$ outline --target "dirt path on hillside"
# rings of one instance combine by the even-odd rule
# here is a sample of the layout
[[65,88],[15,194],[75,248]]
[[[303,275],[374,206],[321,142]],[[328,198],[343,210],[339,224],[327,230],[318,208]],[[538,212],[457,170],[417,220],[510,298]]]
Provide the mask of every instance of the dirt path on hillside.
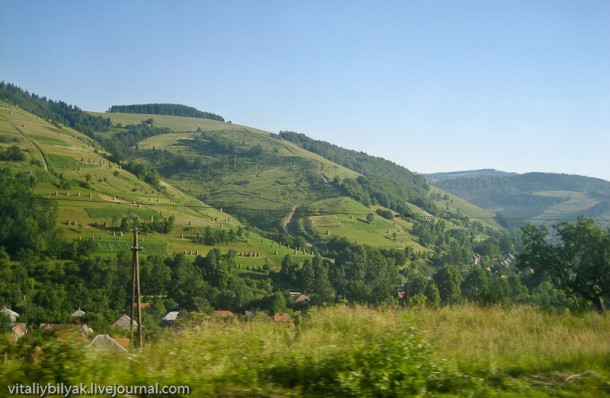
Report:
[[25,140],[31,144],[38,152],[42,160],[42,164],[45,171],[49,172],[49,169],[47,161],[43,152],[39,145],[35,141],[31,139],[19,128],[12,121],[8,120],[11,125],[23,136]]
[[300,206],[301,205],[296,205],[294,206],[293,206],[290,213],[286,216],[282,222],[282,226],[285,231],[288,232],[287,227],[292,221],[292,217],[293,218],[296,211]]

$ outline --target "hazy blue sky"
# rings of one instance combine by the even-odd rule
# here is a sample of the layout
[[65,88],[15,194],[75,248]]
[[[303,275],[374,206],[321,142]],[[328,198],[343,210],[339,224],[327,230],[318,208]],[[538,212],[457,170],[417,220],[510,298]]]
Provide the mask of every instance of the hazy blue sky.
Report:
[[228,120],[274,132],[290,130],[391,160],[417,172],[429,172],[489,168],[520,172],[541,171],[588,175],[610,180],[610,0],[536,1],[357,1],[26,1],[0,0],[0,79],[33,92],[90,110],[103,111],[112,105],[154,102],[182,103],[222,115]]

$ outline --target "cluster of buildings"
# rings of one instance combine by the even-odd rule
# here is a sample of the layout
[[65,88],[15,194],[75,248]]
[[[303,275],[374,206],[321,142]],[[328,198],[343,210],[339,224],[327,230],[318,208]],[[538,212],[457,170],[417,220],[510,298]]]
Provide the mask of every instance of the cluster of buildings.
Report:
[[[57,331],[60,336],[66,337],[70,336],[79,339],[90,339],[89,346],[96,347],[112,352],[126,352],[129,348],[130,339],[122,337],[112,337],[107,334],[96,334],[93,329],[85,324],[81,324],[81,320],[87,313],[79,308],[70,315],[75,322],[71,324],[63,324],[43,323],[39,325],[40,330],[45,331]],[[26,323],[18,322],[19,314],[4,306],[0,311],[9,321],[9,330],[12,337],[16,342],[28,333],[28,331]],[[133,329],[135,331],[138,327],[138,323],[125,314],[121,314],[112,324],[112,327],[123,329],[128,331]],[[163,316],[161,320],[162,324],[167,326],[172,324],[179,319],[180,311],[170,311]],[[295,304],[304,305],[308,305],[310,300],[309,297],[298,292],[289,292]],[[287,313],[282,314],[276,314],[273,318],[276,323],[291,323],[291,316]],[[222,318],[229,318],[236,315],[230,311],[216,311],[215,316]],[[250,318],[254,314],[250,311],[246,311],[246,317]]]
[[[80,339],[91,339],[89,346],[98,347],[105,349],[112,352],[127,352],[129,345],[129,338],[111,337],[107,334],[96,334],[93,329],[86,324],[81,324],[79,320],[87,314],[79,308],[70,315],[76,322],[72,324],[65,324],[43,323],[39,324],[39,329],[43,331],[57,331],[60,335],[65,337],[70,336]],[[0,311],[9,321],[9,331],[12,338],[16,341],[22,338],[29,332],[26,323],[18,322],[19,314],[4,306]],[[115,320],[112,326],[128,330],[130,330],[132,321],[128,315],[124,314]],[[170,311],[162,318],[163,324],[170,324],[178,319],[179,311]],[[138,327],[137,321],[133,321],[133,328],[135,331]]]

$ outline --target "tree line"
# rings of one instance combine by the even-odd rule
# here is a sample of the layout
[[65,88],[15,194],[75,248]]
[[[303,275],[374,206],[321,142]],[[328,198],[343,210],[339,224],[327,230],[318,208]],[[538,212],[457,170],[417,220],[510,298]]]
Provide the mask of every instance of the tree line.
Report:
[[101,116],[92,116],[75,106],[66,103],[62,101],[54,101],[27,91],[20,88],[10,83],[0,82],[0,99],[8,102],[22,109],[49,121],[55,125],[62,124],[72,128],[93,138],[93,133],[97,131],[106,131],[110,130],[112,124],[109,118],[105,118]]
[[144,122],[137,124],[130,124],[126,126],[115,126],[115,132],[111,135],[102,135],[95,137],[108,152],[112,153],[112,161],[119,163],[128,158],[134,151],[138,149],[138,143],[147,138],[162,134],[167,134],[172,131],[168,128],[158,127],[151,123]]
[[424,194],[429,190],[429,186],[424,177],[413,173],[407,169],[388,160],[379,157],[375,157],[362,152],[346,149],[327,142],[312,139],[303,134],[289,131],[281,131],[278,136],[283,139],[294,143],[311,152],[316,153],[333,162],[344,166],[365,175],[370,174],[382,174],[400,182],[419,193]]
[[223,117],[213,113],[201,111],[193,107],[177,104],[153,103],[149,104],[119,105],[114,105],[109,108],[107,112],[112,113],[128,113],[149,114],[166,115],[190,117],[209,119],[223,122],[225,121]]
[[405,213],[408,209],[405,202],[410,202],[418,205],[432,214],[438,214],[438,210],[435,205],[427,196],[429,185],[423,176],[415,174],[405,168],[385,159],[369,155],[365,153],[347,149],[322,141],[312,139],[303,134],[287,131],[281,131],[277,137],[292,142],[309,151],[320,155],[329,160],[363,174],[359,178],[334,181],[342,187],[343,193],[366,205],[373,204],[378,204],[391,209],[400,213]]

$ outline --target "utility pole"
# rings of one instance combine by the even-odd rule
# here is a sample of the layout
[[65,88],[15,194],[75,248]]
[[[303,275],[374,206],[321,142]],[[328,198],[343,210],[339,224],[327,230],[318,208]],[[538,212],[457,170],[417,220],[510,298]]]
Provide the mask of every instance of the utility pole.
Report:
[[139,348],[143,348],[142,326],[141,303],[140,275],[138,251],[142,250],[142,248],[138,246],[138,229],[134,228],[134,246],[132,247],[133,253],[132,289],[131,312],[130,333],[133,339],[133,329],[135,305],[137,305],[138,319],[138,344]]

